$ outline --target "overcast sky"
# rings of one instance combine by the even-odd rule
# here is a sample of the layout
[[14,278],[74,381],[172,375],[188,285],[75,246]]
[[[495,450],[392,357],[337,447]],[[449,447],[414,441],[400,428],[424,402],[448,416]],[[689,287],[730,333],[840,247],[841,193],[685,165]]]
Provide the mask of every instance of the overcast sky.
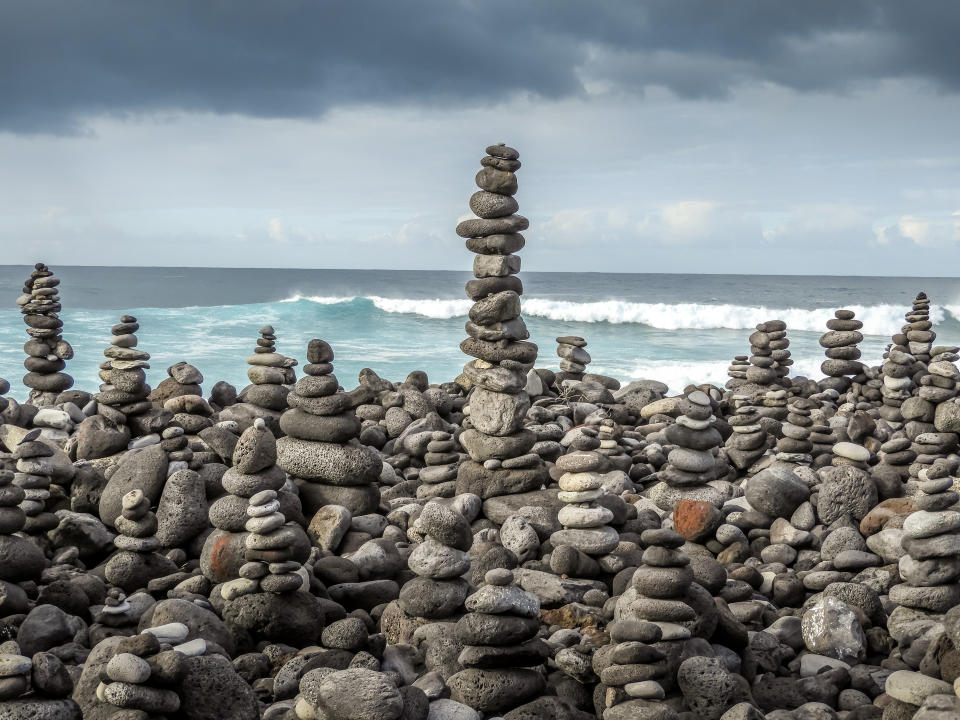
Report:
[[485,145],[504,141],[521,151],[519,210],[530,219],[524,270],[958,275],[960,260],[960,3],[950,0],[742,1],[385,0],[381,2],[133,0],[0,0],[0,263],[409,268],[469,269],[471,261],[453,227],[464,214]]

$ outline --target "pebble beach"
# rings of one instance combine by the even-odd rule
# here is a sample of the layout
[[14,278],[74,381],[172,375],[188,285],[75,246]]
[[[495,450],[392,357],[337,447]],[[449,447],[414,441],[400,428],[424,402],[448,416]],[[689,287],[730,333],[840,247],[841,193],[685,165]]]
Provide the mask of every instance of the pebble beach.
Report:
[[[22,272],[0,319],[0,427],[0,719],[485,720],[947,720],[960,718],[960,384],[960,308],[944,278],[765,279],[748,291],[735,277],[653,276],[648,280],[546,275],[521,263],[529,224],[518,203],[521,153],[505,144],[486,147],[466,208],[450,208],[451,226],[464,245],[463,272],[407,277],[391,297],[376,272],[300,271],[271,283],[265,270],[250,270],[249,286],[214,271],[167,268],[169,280],[138,293],[135,268],[113,287],[39,261],[32,269],[0,268],[0,282]],[[221,304],[198,295],[202,273]]]

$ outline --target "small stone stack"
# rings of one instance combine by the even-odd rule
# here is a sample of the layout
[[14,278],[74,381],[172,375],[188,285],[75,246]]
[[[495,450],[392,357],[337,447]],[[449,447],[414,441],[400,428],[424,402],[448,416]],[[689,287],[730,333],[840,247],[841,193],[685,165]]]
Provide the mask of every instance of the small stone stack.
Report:
[[186,434],[195,435],[213,425],[213,410],[202,394],[201,384],[203,380],[202,373],[195,367],[182,361],[167,368],[168,378],[160,383],[151,395],[151,400],[161,402],[164,408],[174,414],[172,420],[184,429]]
[[434,431],[433,437],[427,445],[423,459],[425,467],[419,470],[418,477],[419,483],[416,492],[417,499],[426,500],[438,497],[454,497],[457,471],[460,460],[459,446],[452,433],[441,431]]
[[575,336],[562,336],[555,339],[558,344],[557,354],[560,358],[559,367],[561,372],[556,374],[556,381],[558,385],[567,379],[581,381],[586,370],[586,366],[591,362],[591,357],[585,349],[587,343],[583,338]]
[[17,299],[30,339],[24,346],[24,351],[28,356],[24,363],[27,373],[23,378],[23,384],[31,389],[28,402],[38,407],[54,405],[58,394],[72,387],[74,379],[64,372],[65,362],[73,357],[73,350],[69,343],[62,338],[62,322],[58,316],[61,306],[57,287],[61,283],[44,263],[37,263],[29,279],[25,282],[22,296]]
[[525,703],[540,695],[545,687],[544,676],[535,667],[542,665],[549,653],[548,646],[537,637],[539,629],[538,615],[540,607],[537,597],[514,585],[511,571],[497,568],[487,572],[484,578],[486,584],[465,600],[468,611],[456,624],[456,639],[465,646],[457,660],[465,669],[449,677],[447,682],[452,699],[485,714],[500,714]]
[[20,646],[13,640],[0,645],[0,716],[14,720],[25,718],[74,720],[81,717],[80,707],[70,698],[73,688],[73,682],[66,667],[59,657],[49,652],[37,652],[31,659],[21,654]]
[[38,578],[46,563],[44,555],[40,548],[32,542],[15,534],[23,530],[27,517],[20,505],[26,498],[25,491],[13,483],[15,474],[8,470],[0,469],[0,556],[5,560],[0,565],[0,581],[18,582],[22,580]]
[[457,234],[466,239],[467,249],[477,254],[474,263],[474,279],[466,284],[466,293],[474,302],[466,328],[469,337],[459,345],[464,353],[475,358],[464,367],[463,384],[472,388],[468,401],[469,425],[459,438],[472,459],[461,464],[458,470],[456,493],[474,493],[483,499],[537,489],[549,480],[546,468],[538,455],[529,453],[537,439],[535,434],[525,429],[523,423],[531,402],[526,390],[527,374],[537,357],[537,345],[525,341],[529,336],[520,314],[521,281],[515,276],[520,268],[520,258],[513,253],[524,246],[524,238],[518,233],[528,227],[527,218],[514,214],[519,207],[513,196],[517,190],[516,170],[520,167],[517,150],[502,145],[489,146],[476,181],[481,190],[471,197],[470,206],[478,217],[462,221],[456,228]]
[[[903,522],[902,548],[908,553],[899,560],[900,576],[904,582],[891,588],[889,595],[892,603],[934,613],[943,613],[960,603],[960,554],[957,550],[960,533],[960,513],[950,510],[939,509],[931,511],[921,510],[910,514]],[[928,501],[932,507],[948,507],[957,501],[957,493],[951,490],[952,478],[947,477],[921,482],[922,501]]]
[[908,400],[912,394],[911,390],[913,386],[912,375],[916,360],[913,356],[895,347],[891,346],[885,354],[885,358],[881,368],[882,382],[881,391],[882,403],[877,413],[888,422],[903,422],[903,417],[900,409],[904,401]]
[[57,516],[45,509],[50,496],[51,474],[53,468],[49,459],[54,455],[53,449],[39,440],[41,429],[34,429],[25,435],[16,447],[12,456],[16,461],[16,472],[13,483],[24,491],[24,500],[19,505],[27,519],[23,528],[25,532],[36,535],[45,533],[59,525]]
[[633,575],[632,584],[617,601],[614,616],[615,621],[635,620],[650,622],[660,626],[664,641],[685,639],[691,636],[690,626],[697,621],[698,613],[688,601],[695,588],[702,590],[701,586],[695,584],[689,558],[681,548],[686,540],[679,534],[671,529],[645,529],[641,534],[641,541],[646,548],[643,553],[640,566]]
[[901,328],[907,342],[907,351],[922,363],[928,363],[933,342],[936,338],[936,334],[932,329],[932,323],[930,319],[930,301],[924,292],[920,292],[916,297],[911,311],[904,316],[908,323]]
[[[97,700],[120,709],[112,716],[129,718],[160,717],[175,713],[180,709],[180,697],[170,686],[175,686],[185,673],[185,656],[173,649],[163,650],[157,636],[148,631],[119,641],[116,654],[104,665],[96,692]],[[182,631],[178,639],[186,638],[186,626],[174,622]]]
[[135,333],[140,327],[135,317],[128,315],[120,317],[120,322],[111,328],[111,344],[103,353],[107,359],[100,365],[99,375],[105,384],[100,386],[100,392],[94,396],[96,402],[120,413],[123,417],[142,414],[152,408],[152,403],[148,400],[151,390],[146,381],[145,370],[149,368],[149,354],[137,348],[138,340]]
[[377,451],[357,441],[362,425],[355,412],[356,406],[370,400],[369,388],[364,385],[349,393],[341,391],[331,363],[335,355],[329,344],[319,338],[309,341],[307,351],[308,364],[302,368],[306,376],[299,380],[287,397],[290,408],[280,418],[280,427],[286,435],[277,444],[278,466],[296,478],[305,514],[310,517],[325,505],[340,505],[349,509],[353,516],[371,513],[378,507],[380,498],[377,482],[383,469],[383,463]]
[[246,362],[250,367],[246,374],[252,384],[243,389],[239,395],[239,401],[247,406],[253,417],[262,417],[276,435],[276,425],[281,415],[288,407],[287,397],[289,390],[286,386],[295,383],[295,374],[293,369],[297,364],[296,360],[277,353],[275,347],[276,335],[273,327],[268,325],[260,329],[260,337],[252,355],[248,356]]
[[851,386],[851,377],[860,374],[863,369],[862,363],[858,362],[861,353],[856,345],[864,339],[860,331],[863,325],[861,321],[855,319],[855,312],[841,308],[834,313],[835,317],[827,322],[828,331],[821,336],[819,343],[824,348],[827,359],[821,365],[821,370],[827,377],[819,382],[820,388],[831,388],[844,393]]
[[279,594],[293,592],[302,589],[304,578],[299,572],[302,565],[293,559],[295,537],[291,531],[285,530],[286,518],[279,510],[280,506],[275,489],[261,490],[250,497],[246,512],[249,518],[245,524],[246,532],[244,556],[247,562],[239,568],[239,578],[224,584],[221,588],[221,596],[228,601],[244,595],[260,592]]
[[550,564],[552,570],[557,574],[578,577],[593,577],[599,574],[600,566],[595,559],[611,553],[619,543],[619,533],[607,524],[615,517],[612,511],[596,502],[604,493],[600,471],[604,459],[594,451],[570,453],[557,458],[556,469],[563,472],[558,481],[560,488],[558,499],[566,504],[559,512],[558,519],[563,529],[553,533],[550,538],[553,549]]
[[161,546],[156,534],[158,525],[156,515],[150,510],[150,502],[141,490],[137,489],[125,494],[122,499],[122,512],[113,525],[120,534],[113,539],[117,550],[106,563],[104,574],[106,580],[128,592],[145,587],[151,579],[177,572],[178,568],[172,561],[156,552]]
[[612,643],[593,655],[593,669],[606,689],[603,698],[603,720],[623,720],[650,717],[659,720],[671,720],[678,716],[668,705],[660,703],[665,697],[665,689],[658,680],[664,677],[667,671],[664,653],[650,644],[660,641],[664,633],[657,624],[636,620],[623,620],[610,623],[607,627]]
[[812,456],[813,444],[810,440],[812,423],[811,412],[815,405],[812,401],[801,397],[796,397],[789,400],[787,417],[781,425],[782,437],[777,439],[777,460],[799,464],[808,464],[812,462]]
[[733,432],[726,440],[725,447],[727,457],[731,464],[739,470],[746,470],[767,451],[767,434],[760,422],[761,416],[758,412],[752,396],[737,394],[732,396],[731,400],[734,410],[733,414],[727,418]]
[[678,500],[684,499],[710,502],[719,507],[726,499],[721,491],[708,484],[716,478],[716,454],[723,441],[719,433],[713,426],[716,420],[713,414],[710,398],[701,390],[693,390],[679,404],[681,414],[674,423],[663,430],[668,443],[674,446],[667,455],[667,463],[658,471],[658,478],[662,481],[651,489],[650,497],[662,510],[671,511]]
[[954,363],[960,357],[957,353],[958,347],[938,347],[932,349],[936,353],[932,356],[927,368],[927,373],[920,378],[920,385],[917,396],[937,406],[957,396],[957,384],[960,379],[960,373]]
[[471,586],[463,577],[470,570],[471,560],[468,554],[473,540],[470,526],[465,517],[452,506],[429,501],[408,529],[408,538],[418,543],[408,558],[408,566],[417,577],[404,584],[399,595],[399,606],[407,616],[436,622],[459,616]]
[[730,390],[736,390],[747,382],[747,371],[751,366],[746,355],[738,355],[732,360],[727,372],[729,379],[724,386]]
[[779,386],[787,374],[787,366],[781,366],[780,360],[785,360],[788,366],[791,362],[788,349],[789,341],[786,337],[786,324],[778,319],[756,324],[756,331],[750,335],[751,351],[749,365],[741,364],[742,360],[736,360],[727,373],[737,373],[730,376],[737,379],[742,371],[745,383],[736,383],[737,388],[747,385],[750,393],[762,392],[769,388]]

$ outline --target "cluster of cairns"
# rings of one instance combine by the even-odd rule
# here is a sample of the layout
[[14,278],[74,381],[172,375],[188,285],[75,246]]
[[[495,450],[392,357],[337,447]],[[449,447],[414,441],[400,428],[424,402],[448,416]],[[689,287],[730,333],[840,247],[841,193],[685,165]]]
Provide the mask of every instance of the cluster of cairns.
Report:
[[[466,292],[473,302],[462,350],[471,358],[458,379],[438,384],[419,371],[396,383],[366,369],[344,387],[333,373],[334,348],[320,339],[309,342],[299,380],[296,359],[277,354],[274,328],[263,327],[242,392],[218,382],[204,395],[200,371],[182,361],[151,391],[132,316],[115,325],[98,392],[33,388],[28,403],[0,397],[0,713],[3,720],[102,718],[236,718],[242,720],[899,720],[960,718],[960,376],[957,347],[935,346],[928,299],[921,294],[877,367],[859,357],[860,324],[845,310],[828,323],[826,378],[791,377],[785,324],[763,322],[750,337],[751,353],[732,364],[729,388],[693,384],[676,396],[654,379],[628,383],[590,372],[583,338],[558,337],[559,371],[541,367],[521,316],[518,250],[528,221],[516,214],[517,151],[496,144],[487,149],[470,206],[476,216],[457,226],[477,260]],[[59,330],[55,283],[39,265],[23,306],[34,334],[28,354],[56,365]]]

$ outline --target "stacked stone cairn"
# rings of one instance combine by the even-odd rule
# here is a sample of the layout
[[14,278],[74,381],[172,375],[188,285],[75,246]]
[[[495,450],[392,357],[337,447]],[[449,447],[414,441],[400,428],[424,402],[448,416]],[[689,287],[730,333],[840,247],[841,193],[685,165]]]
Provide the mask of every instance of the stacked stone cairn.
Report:
[[545,689],[544,675],[537,669],[550,653],[546,644],[538,638],[540,604],[538,598],[513,584],[512,572],[502,568],[494,568],[484,575],[485,584],[466,599],[467,613],[456,623],[456,639],[465,646],[457,661],[465,669],[449,677],[447,682],[452,699],[483,713],[503,713],[538,697]]
[[276,466],[276,441],[263,419],[259,418],[241,436],[233,456],[233,465],[224,475],[222,481],[225,489],[233,496],[247,499],[244,546],[245,563],[239,569],[239,578],[221,586],[221,596],[226,600],[257,592],[285,593],[301,589],[304,579],[299,573],[302,564],[293,559],[297,538],[280,509],[277,492],[286,481],[283,471]]
[[585,349],[587,343],[583,338],[575,336],[563,336],[555,338],[558,344],[557,354],[560,359],[559,366],[561,372],[556,374],[555,381],[560,384],[567,379],[581,381],[588,365],[591,361],[591,357]]
[[326,505],[338,505],[346,508],[355,516],[371,513],[378,507],[380,498],[377,482],[383,469],[383,463],[377,451],[359,443],[357,439],[362,427],[355,411],[356,406],[368,402],[371,396],[366,384],[349,393],[341,390],[333,370],[334,351],[324,340],[314,339],[309,342],[307,350],[308,363],[303,369],[305,376],[299,380],[287,397],[290,408],[280,418],[280,428],[286,435],[277,442],[278,466],[296,478],[304,511],[309,517]]
[[[170,626],[153,628],[143,633],[122,639],[117,645],[116,652],[103,667],[96,693],[97,700],[119,709],[112,717],[139,718],[171,716],[180,709],[181,699],[172,686],[177,685],[186,671],[186,655],[166,643],[162,643],[155,631],[177,630],[177,640],[184,640],[188,629],[178,622]],[[166,641],[173,638],[161,637]]]
[[723,492],[708,483],[716,479],[716,454],[723,441],[721,435],[713,426],[715,422],[710,398],[702,390],[693,390],[679,404],[680,415],[674,423],[663,430],[668,443],[673,446],[667,456],[667,462],[658,472],[659,483],[650,490],[650,497],[664,511],[671,511],[678,500],[684,499],[709,502],[719,507],[726,499]]
[[928,363],[931,358],[931,351],[936,335],[932,328],[932,323],[930,319],[930,301],[924,292],[919,292],[915,299],[911,311],[904,316],[908,323],[903,326],[901,331],[906,341],[906,350],[921,363]]
[[[890,599],[893,603],[927,612],[941,614],[960,604],[960,552],[957,547],[960,536],[960,512],[944,509],[919,510],[908,515],[903,522],[902,548],[907,552],[899,561],[900,578],[904,581],[890,589]],[[953,478],[944,477],[921,482],[921,501],[929,507],[951,507],[959,497],[951,489]]]
[[167,368],[168,378],[161,382],[150,396],[162,401],[163,408],[173,414],[172,421],[180,426],[189,435],[197,435],[203,430],[213,425],[213,410],[202,395],[201,384],[204,376],[196,367],[181,361]]
[[530,452],[537,438],[535,434],[523,428],[523,422],[531,402],[526,390],[527,374],[537,357],[537,345],[524,341],[529,336],[520,314],[521,281],[514,275],[520,270],[520,259],[514,253],[525,245],[520,232],[528,227],[527,219],[515,213],[519,206],[513,196],[517,190],[516,170],[520,167],[517,150],[502,145],[489,146],[476,181],[481,190],[471,197],[470,207],[478,217],[462,221],[456,228],[457,234],[466,239],[467,249],[475,253],[474,279],[466,284],[466,293],[474,302],[466,328],[469,337],[461,343],[461,351],[475,358],[464,367],[464,375],[472,387],[468,402],[469,425],[459,437],[471,458],[458,468],[457,493],[474,493],[483,499],[538,489],[548,481],[547,470],[539,456]]
[[4,716],[16,720],[23,718],[50,718],[68,720],[79,719],[81,715],[79,706],[69,697],[73,689],[73,681],[64,664],[57,656],[49,652],[37,652],[32,658],[22,655],[18,644],[13,640],[0,644],[0,710]]
[[120,318],[120,322],[111,328],[112,339],[109,347],[104,350],[105,361],[101,363],[99,375],[105,384],[100,386],[100,392],[93,397],[99,405],[104,405],[119,414],[109,414],[110,419],[125,422],[127,417],[143,414],[153,407],[149,399],[151,388],[147,385],[145,372],[150,366],[148,362],[150,355],[144,351],[137,349],[138,340],[135,333],[139,328],[136,317],[125,315]]
[[16,471],[13,484],[24,491],[24,500],[19,504],[26,518],[23,530],[32,535],[43,534],[57,526],[59,521],[55,514],[47,511],[46,506],[51,495],[50,491],[52,466],[50,459],[54,454],[53,449],[39,440],[41,433],[40,429],[34,429],[25,435],[12,454],[12,458],[16,460]]
[[15,474],[8,470],[0,469],[0,557],[5,561],[0,564],[0,581],[17,582],[38,577],[46,564],[44,555],[38,546],[29,540],[14,534],[23,530],[28,518],[21,506],[26,500],[26,491],[14,484]]
[[27,357],[23,364],[28,372],[23,378],[23,384],[31,389],[28,402],[38,407],[54,405],[58,394],[73,386],[73,378],[64,372],[66,360],[73,359],[73,350],[69,343],[62,338],[62,323],[58,315],[61,307],[58,289],[60,282],[44,263],[37,263],[34,270],[24,285],[23,295],[16,299],[31,339],[23,346]]
[[863,325],[861,321],[855,319],[855,312],[842,308],[834,313],[835,317],[827,322],[828,331],[822,335],[819,341],[821,346],[825,348],[826,359],[821,365],[821,370],[826,377],[818,383],[823,388],[831,388],[843,393],[850,388],[852,376],[860,375],[863,370],[862,363],[858,362],[861,354],[857,344],[863,340],[863,335],[859,331]]
[[464,603],[471,585],[462,577],[470,571],[471,561],[469,554],[473,539],[470,526],[466,519],[455,507],[434,502],[428,502],[407,530],[408,537],[417,544],[409,556],[407,564],[416,577],[403,585],[398,600],[400,609],[410,618],[421,618],[433,622],[443,621],[462,615]]
[[229,419],[237,420],[244,427],[250,426],[254,418],[262,417],[276,437],[281,434],[278,423],[280,416],[288,407],[287,397],[289,390],[287,386],[295,382],[295,373],[293,368],[297,365],[297,361],[276,352],[276,337],[274,327],[267,325],[260,329],[256,347],[246,361],[249,366],[247,376],[251,383],[240,392],[237,405],[231,406],[228,413]]
[[575,577],[596,577],[601,571],[597,558],[604,556],[616,549],[619,543],[619,533],[607,524],[614,518],[613,511],[595,502],[605,494],[600,470],[604,464],[604,459],[595,451],[569,453],[558,458],[556,462],[556,469],[563,472],[558,481],[559,486],[558,499],[566,504],[559,511],[558,519],[563,528],[551,535],[550,540],[553,550],[550,561],[550,568],[557,574]]
[[735,412],[727,419],[732,431],[725,443],[726,455],[730,463],[739,470],[745,470],[765,454],[767,447],[767,433],[760,422],[761,416],[758,412],[753,397],[749,395],[735,394],[730,399]]
[[166,557],[156,552],[161,546],[156,534],[158,525],[155,513],[151,511],[149,500],[140,489],[135,489],[123,495],[121,515],[113,523],[120,534],[115,537],[113,542],[117,550],[108,560],[103,573],[109,582],[128,592],[147,586],[150,580],[177,572],[177,566]]
[[726,382],[725,387],[730,390],[736,390],[747,382],[747,371],[751,366],[747,355],[739,355],[734,357],[727,371],[728,376],[730,379]]
[[814,424],[811,418],[812,410],[815,404],[806,398],[798,397],[791,399],[788,404],[788,414],[781,426],[782,436],[777,441],[777,460],[797,464],[809,464],[812,460],[813,444],[810,440],[811,428]]
[[611,622],[606,628],[612,642],[594,653],[592,662],[594,672],[600,679],[603,690],[601,702],[603,720],[627,720],[634,717],[650,717],[659,720],[674,720],[677,716],[670,706],[660,702],[665,698],[665,690],[661,682],[667,672],[664,653],[652,644],[660,641],[664,633],[657,624],[638,620],[628,619]]
[[938,406],[957,396],[957,384],[960,379],[960,373],[954,363],[960,357],[957,353],[958,348],[953,346],[947,347],[940,346],[933,348],[934,353],[927,367],[927,373],[920,378],[920,386],[917,392],[918,397],[936,406]]
[[900,407],[911,397],[913,385],[912,376],[916,360],[913,356],[892,345],[885,354],[881,369],[882,382],[881,391],[882,403],[877,412],[880,417],[890,422],[904,422]]
[[742,364],[742,360],[737,359],[728,371],[737,373],[733,378],[740,379],[739,374],[743,373],[744,383],[736,383],[737,388],[747,384],[749,392],[757,393],[781,385],[788,372],[787,366],[792,363],[788,349],[789,341],[786,336],[786,324],[778,319],[756,324],[756,331],[750,335],[751,351],[749,366]]
[[453,496],[455,492],[457,469],[461,458],[458,444],[453,434],[445,431],[435,431],[427,445],[423,459],[425,466],[419,470],[417,479],[419,483],[416,490],[416,497],[421,500],[428,500],[438,497],[448,498]]

